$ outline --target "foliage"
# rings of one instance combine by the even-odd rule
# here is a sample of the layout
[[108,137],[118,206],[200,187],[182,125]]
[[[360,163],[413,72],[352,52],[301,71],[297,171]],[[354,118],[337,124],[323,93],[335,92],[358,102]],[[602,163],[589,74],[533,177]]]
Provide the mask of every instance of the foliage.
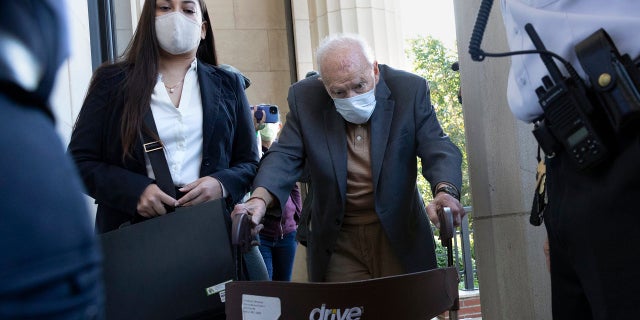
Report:
[[[453,249],[457,251],[457,257],[455,252],[454,254],[454,258],[457,262],[458,270],[460,274],[460,281],[458,285],[459,289],[465,289],[465,284],[463,279],[465,271],[464,257],[462,252],[460,234],[458,234],[458,247]],[[436,259],[438,268],[443,268],[448,266],[448,259],[447,250],[442,244],[440,240],[435,237],[434,238],[436,245],[435,251],[436,255]],[[477,272],[475,272],[477,269],[475,257],[475,247],[473,242],[473,238],[471,238],[470,241],[471,259],[472,265],[467,267],[470,267],[473,272],[473,276],[474,288],[477,289],[479,288],[479,282],[477,276]],[[435,229],[433,233],[436,233]]]
[[[440,40],[427,36],[408,40],[409,47],[406,53],[413,66],[413,72],[428,80],[431,93],[431,101],[443,130],[460,149],[463,155],[462,168],[462,179],[461,202],[462,206],[471,206],[471,196],[469,184],[468,164],[462,106],[458,99],[460,84],[459,73],[451,68],[457,60],[457,53],[447,49]],[[426,204],[432,200],[431,185],[419,174],[417,184]],[[447,267],[447,255],[446,250],[441,244],[436,238],[436,257],[439,267]],[[476,269],[473,237],[471,241],[472,268]],[[462,273],[464,269],[461,253],[458,257],[458,265]],[[478,288],[477,274],[474,272],[474,285]],[[418,171],[422,172],[422,163],[418,162]],[[469,216],[470,229],[472,229],[472,220]],[[438,229],[433,232],[438,238]],[[460,282],[460,288],[464,287],[464,283]]]
[[[461,150],[463,157],[462,167],[463,181],[461,193],[461,202],[463,206],[470,206],[471,204],[466,146],[462,106],[457,99],[460,86],[460,79],[457,71],[452,70],[451,65],[457,61],[456,53],[446,48],[441,41],[428,36],[408,40],[409,46],[406,52],[413,65],[413,72],[428,80],[431,92],[431,102],[434,106],[439,121],[444,131]],[[420,175],[418,179],[418,187],[427,204],[432,198],[431,190],[428,182]],[[419,162],[419,173],[422,169],[422,164]]]

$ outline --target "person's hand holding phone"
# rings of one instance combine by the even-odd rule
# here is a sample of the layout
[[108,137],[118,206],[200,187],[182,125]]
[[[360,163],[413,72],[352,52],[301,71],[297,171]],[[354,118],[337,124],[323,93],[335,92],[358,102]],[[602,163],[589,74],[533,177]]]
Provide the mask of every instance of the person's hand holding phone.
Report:
[[[262,110],[256,110],[252,113],[254,114],[253,118],[254,128],[256,132],[263,129],[265,126],[265,122],[264,111]],[[252,109],[253,111],[253,106]]]

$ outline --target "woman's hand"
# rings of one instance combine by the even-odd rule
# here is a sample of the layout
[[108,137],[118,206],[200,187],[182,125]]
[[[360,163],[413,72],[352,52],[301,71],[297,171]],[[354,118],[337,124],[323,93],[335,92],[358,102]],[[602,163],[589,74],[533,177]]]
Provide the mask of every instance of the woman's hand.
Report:
[[209,176],[205,176],[180,188],[178,191],[187,193],[177,201],[177,206],[191,206],[218,199],[223,197],[223,192],[221,183],[216,179]]
[[252,117],[255,131],[257,132],[265,127],[265,118],[266,120],[265,112],[262,110],[255,110],[257,111],[253,112],[254,116]]
[[176,206],[177,204],[176,200],[162,191],[156,184],[149,184],[145,189],[139,199],[137,206],[137,210],[140,215],[147,218],[150,218],[166,214],[167,212],[165,205],[172,206]]

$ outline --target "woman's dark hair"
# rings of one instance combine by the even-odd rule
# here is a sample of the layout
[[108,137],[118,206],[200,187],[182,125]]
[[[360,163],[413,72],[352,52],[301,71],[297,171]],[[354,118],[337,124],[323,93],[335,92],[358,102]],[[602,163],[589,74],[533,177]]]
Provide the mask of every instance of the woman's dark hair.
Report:
[[[138,136],[141,130],[148,130],[143,126],[144,115],[150,108],[151,96],[157,80],[158,72],[159,46],[156,35],[155,24],[156,1],[147,0],[144,4],[136,30],[134,35],[119,63],[127,75],[120,92],[124,95],[124,106],[121,124],[122,147],[124,152],[123,157],[130,156],[134,148],[134,144],[138,141]],[[217,65],[215,43],[208,11],[204,0],[198,0],[202,13],[202,17],[206,24],[206,34],[205,39],[201,40],[196,55],[200,61],[213,65]],[[157,135],[148,132],[152,137]]]

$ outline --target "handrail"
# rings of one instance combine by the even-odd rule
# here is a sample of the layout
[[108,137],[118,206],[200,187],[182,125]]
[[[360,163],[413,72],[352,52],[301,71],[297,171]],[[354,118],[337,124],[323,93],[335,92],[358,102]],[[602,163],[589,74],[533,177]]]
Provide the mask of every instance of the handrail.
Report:
[[462,271],[459,267],[459,273],[464,282],[464,289],[469,291],[477,289],[474,284],[474,276],[476,272],[473,266],[471,248],[471,243],[470,239],[474,231],[469,227],[469,216],[472,212],[472,207],[467,205],[464,209],[466,213],[464,218],[462,219],[460,227],[455,230],[455,234],[460,236],[460,246],[458,243],[458,236],[453,236],[453,253],[455,262],[458,263],[460,254],[462,254]]
[[[470,213],[472,212],[472,206],[468,206],[463,208],[467,214],[465,216],[462,220],[459,232],[460,233],[463,261],[464,271],[463,269],[464,286],[465,290],[475,290],[474,283],[474,275],[475,271],[473,267],[471,253],[471,247],[470,238],[472,231],[470,231],[468,218]],[[457,243],[454,243],[455,250],[457,253]]]

